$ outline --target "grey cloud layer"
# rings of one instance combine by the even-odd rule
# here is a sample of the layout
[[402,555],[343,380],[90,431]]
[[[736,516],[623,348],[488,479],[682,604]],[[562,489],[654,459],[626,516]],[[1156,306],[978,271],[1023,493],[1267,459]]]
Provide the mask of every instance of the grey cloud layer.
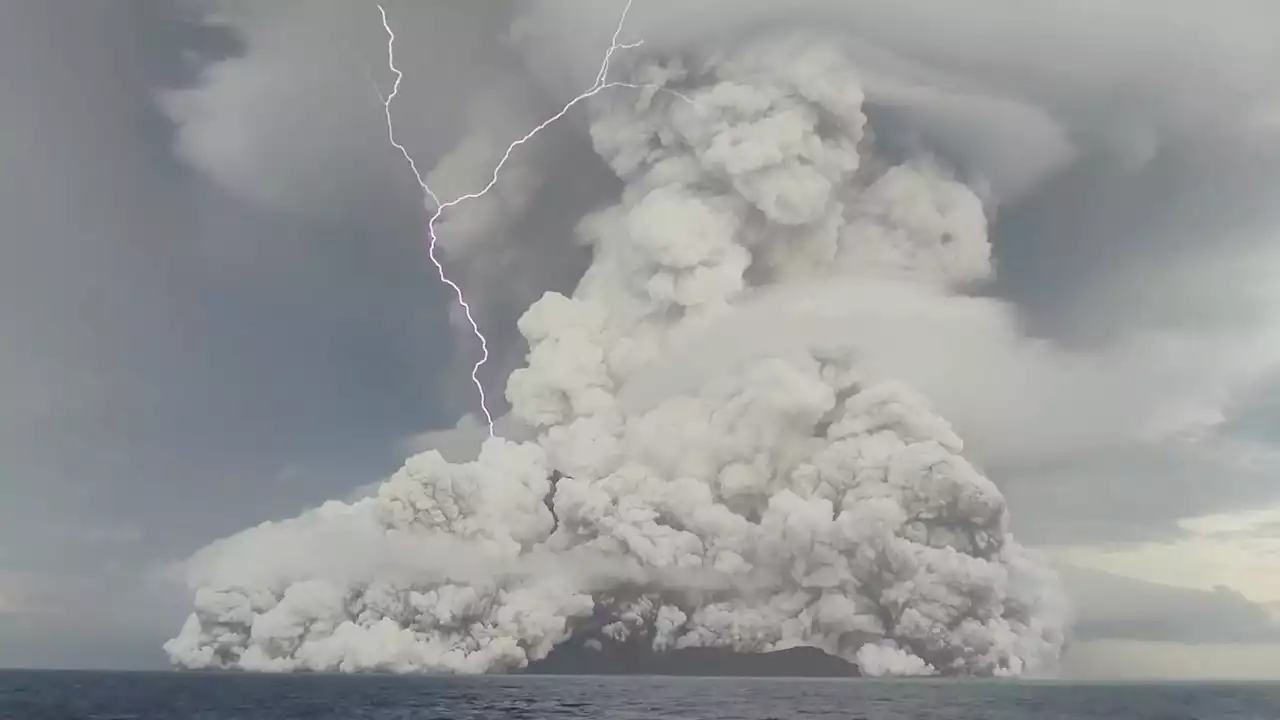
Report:
[[[448,362],[438,340],[446,321],[435,287],[420,282],[426,270],[416,235],[417,214],[390,197],[335,222],[291,219],[238,201],[178,161],[172,150],[172,128],[155,104],[156,88],[190,82],[186,53],[226,50],[180,22],[181,12],[165,3],[123,2],[100,5],[52,0],[0,4],[0,103],[6,108],[0,134],[0,213],[6,219],[0,249],[0,443],[6,470],[0,482],[0,575],[49,616],[9,615],[0,631],[0,664],[160,666],[164,655],[157,648],[185,609],[167,604],[172,588],[145,584],[149,565],[187,555],[214,537],[321,500],[395,468],[398,438],[449,418],[437,412],[435,370]],[[291,463],[307,468],[306,482],[273,480]]]
[[1063,582],[1071,587],[1077,615],[1076,637],[1081,641],[1097,639],[1124,639],[1193,644],[1218,643],[1273,644],[1280,640],[1280,625],[1269,607],[1252,602],[1226,587],[1210,591],[1186,589],[1136,580],[1101,572],[1066,566],[1061,569]]

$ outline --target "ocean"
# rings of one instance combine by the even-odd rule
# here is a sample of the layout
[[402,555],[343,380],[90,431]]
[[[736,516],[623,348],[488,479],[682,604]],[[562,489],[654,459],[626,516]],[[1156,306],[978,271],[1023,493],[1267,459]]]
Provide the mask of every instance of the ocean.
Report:
[[0,672],[0,717],[4,720],[528,720],[580,718],[630,720],[1280,720],[1280,684],[1082,684],[987,681],[878,681],[874,680],[528,676],[440,677],[74,672],[13,672]]

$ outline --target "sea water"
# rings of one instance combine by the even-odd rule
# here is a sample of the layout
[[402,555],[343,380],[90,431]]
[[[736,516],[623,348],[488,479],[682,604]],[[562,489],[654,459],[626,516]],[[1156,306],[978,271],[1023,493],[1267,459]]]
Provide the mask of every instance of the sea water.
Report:
[[1280,684],[1082,684],[998,681],[921,681],[547,676],[441,677],[75,672],[14,672],[0,672],[0,718],[7,720],[483,720],[579,718],[614,720],[1184,720],[1280,720]]

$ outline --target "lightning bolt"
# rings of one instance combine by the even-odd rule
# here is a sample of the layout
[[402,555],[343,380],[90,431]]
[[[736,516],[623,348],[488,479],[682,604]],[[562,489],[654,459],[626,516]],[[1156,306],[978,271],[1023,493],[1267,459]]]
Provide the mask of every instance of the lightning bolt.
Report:
[[627,0],[612,36],[610,45],[605,54],[594,83],[588,89],[565,104],[562,109],[510,144],[500,160],[493,169],[488,183],[479,190],[443,203],[425,181],[410,153],[396,139],[390,106],[398,93],[403,74],[395,65],[395,34],[390,25],[386,10],[381,4],[377,5],[387,37],[387,53],[388,67],[396,76],[391,92],[382,98],[389,142],[404,156],[423,193],[435,203],[435,210],[427,224],[428,256],[437,269],[440,281],[452,289],[476,338],[480,341],[481,356],[473,365],[470,376],[479,394],[480,406],[486,419],[490,436],[494,436],[494,423],[478,373],[489,358],[488,342],[475,319],[460,286],[446,275],[445,269],[437,255],[437,239],[435,224],[445,210],[464,202],[482,197],[496,185],[502,170],[514,151],[534,138],[541,131],[567,114],[573,107],[607,89],[622,87],[636,89],[650,88],[671,93],[689,102],[689,98],[673,90],[652,84],[639,84],[607,80],[611,60],[616,51],[638,48],[644,41],[623,44],[618,41],[634,0]]

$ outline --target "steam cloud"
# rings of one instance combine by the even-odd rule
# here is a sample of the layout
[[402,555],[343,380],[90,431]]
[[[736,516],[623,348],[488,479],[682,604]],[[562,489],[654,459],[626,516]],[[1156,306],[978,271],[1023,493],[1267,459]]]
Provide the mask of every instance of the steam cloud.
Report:
[[[165,650],[180,667],[290,670],[495,672],[520,669],[565,642],[642,645],[653,650],[716,646],[754,653],[809,645],[850,661],[868,675],[1018,674],[1053,663],[1062,648],[1067,617],[1055,575],[1009,535],[1007,506],[998,488],[962,456],[963,442],[926,399],[867,347],[878,316],[893,309],[967,307],[963,292],[993,274],[985,197],[925,155],[894,157],[881,149],[865,115],[863,83],[839,45],[799,36],[756,39],[695,65],[672,55],[633,67],[632,79],[677,90],[620,91],[593,103],[590,130],[595,149],[626,186],[616,204],[588,214],[577,229],[593,260],[571,297],[547,292],[518,321],[529,355],[506,384],[509,436],[486,440],[472,462],[451,463],[435,450],[416,455],[366,500],[326,505],[292,520],[265,524],[213,545],[192,559],[196,609]],[[797,288],[854,288],[818,309],[797,298]],[[706,336],[724,339],[703,356],[688,350]],[[743,330],[742,317],[770,318]]]

